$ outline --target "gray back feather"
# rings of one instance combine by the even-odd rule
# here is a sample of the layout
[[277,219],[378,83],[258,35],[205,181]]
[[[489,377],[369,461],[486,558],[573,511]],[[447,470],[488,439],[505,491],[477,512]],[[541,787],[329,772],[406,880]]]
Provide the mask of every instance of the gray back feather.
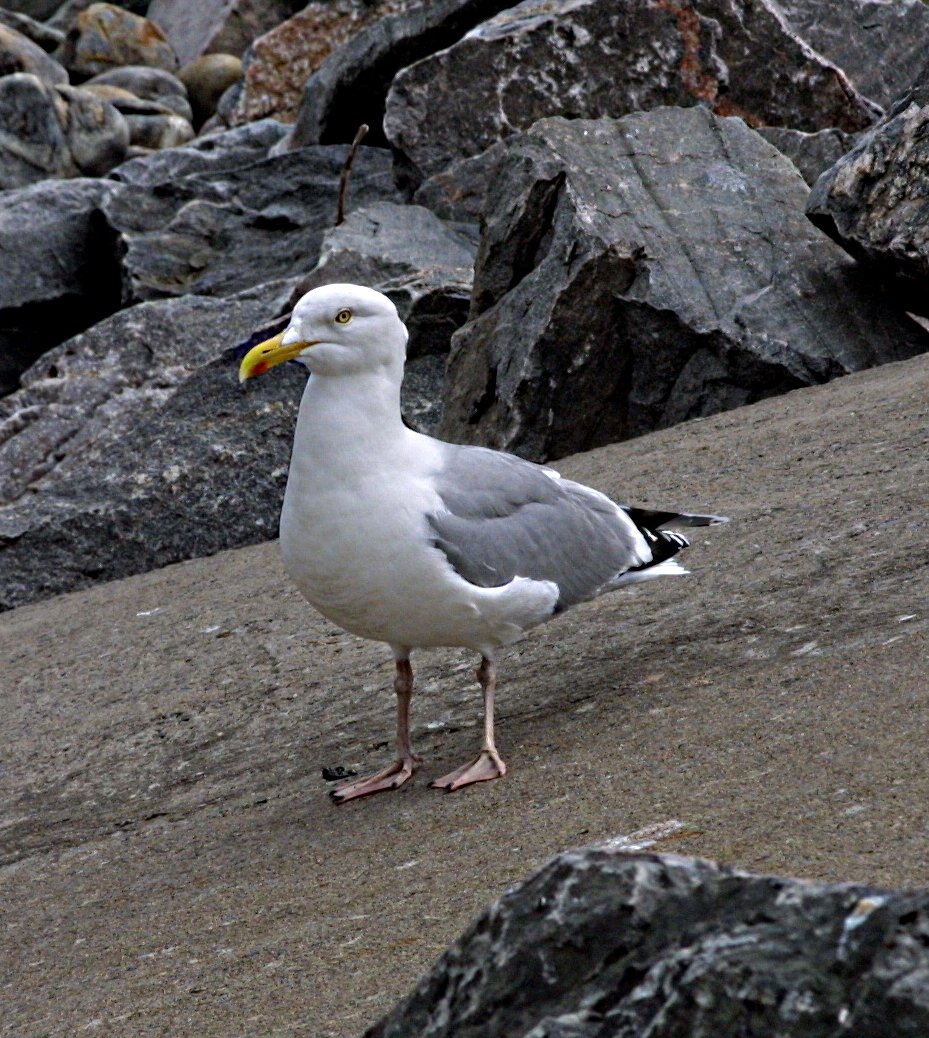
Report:
[[564,608],[594,597],[622,572],[649,561],[648,552],[642,558],[642,539],[630,519],[606,496],[579,484],[549,476],[544,468],[510,455],[483,448],[446,445],[445,465],[436,478],[436,487],[446,509],[428,517],[436,546],[444,552],[452,566],[466,580],[480,587],[502,586],[517,576],[556,582],[560,590],[559,605]]

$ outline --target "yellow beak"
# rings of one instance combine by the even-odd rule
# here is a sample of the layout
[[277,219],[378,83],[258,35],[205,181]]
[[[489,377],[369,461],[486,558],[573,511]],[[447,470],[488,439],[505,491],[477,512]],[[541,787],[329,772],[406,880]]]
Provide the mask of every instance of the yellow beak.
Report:
[[295,359],[304,349],[317,344],[313,342],[301,341],[283,345],[281,340],[286,332],[281,333],[253,347],[242,359],[239,370],[239,381],[243,382],[251,377],[263,374],[271,368],[285,361]]

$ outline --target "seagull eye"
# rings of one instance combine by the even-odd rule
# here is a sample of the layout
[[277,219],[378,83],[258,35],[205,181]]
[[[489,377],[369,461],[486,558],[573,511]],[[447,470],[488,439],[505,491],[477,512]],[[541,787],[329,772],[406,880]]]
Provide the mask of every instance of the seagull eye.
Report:
[[336,323],[343,324],[347,324],[352,318],[352,311],[349,309],[343,309],[336,315],[335,319]]

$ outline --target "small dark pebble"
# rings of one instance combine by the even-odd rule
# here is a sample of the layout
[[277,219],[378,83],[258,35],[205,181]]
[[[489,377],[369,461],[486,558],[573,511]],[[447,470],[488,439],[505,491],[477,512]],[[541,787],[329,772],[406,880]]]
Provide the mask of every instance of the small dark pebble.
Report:
[[322,770],[322,776],[325,781],[334,781],[352,777],[357,775],[357,771],[341,766],[335,767],[324,767]]

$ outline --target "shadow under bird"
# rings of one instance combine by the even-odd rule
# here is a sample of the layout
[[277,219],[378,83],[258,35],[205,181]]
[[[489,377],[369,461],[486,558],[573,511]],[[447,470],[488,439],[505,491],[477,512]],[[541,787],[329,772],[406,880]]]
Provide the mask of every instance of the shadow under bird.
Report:
[[338,803],[401,786],[421,763],[409,740],[409,712],[414,680],[409,656],[414,647],[461,646],[481,654],[477,674],[485,700],[484,742],[478,757],[430,784],[448,791],[504,776],[507,770],[494,742],[495,657],[499,649],[569,607],[638,581],[686,573],[673,556],[689,544],[683,536],[663,529],[666,524],[704,526],[725,522],[724,518],[619,506],[600,492],[561,477],[556,471],[492,449],[450,444],[413,431],[402,421],[400,403],[407,333],[391,300],[370,288],[334,283],[303,295],[285,331],[251,349],[240,363],[241,381],[290,359],[303,363],[310,371],[299,412],[280,526],[280,543],[284,566],[305,598],[330,621],[357,635],[390,644],[396,663],[398,757],[380,773],[342,783],[331,794]]

